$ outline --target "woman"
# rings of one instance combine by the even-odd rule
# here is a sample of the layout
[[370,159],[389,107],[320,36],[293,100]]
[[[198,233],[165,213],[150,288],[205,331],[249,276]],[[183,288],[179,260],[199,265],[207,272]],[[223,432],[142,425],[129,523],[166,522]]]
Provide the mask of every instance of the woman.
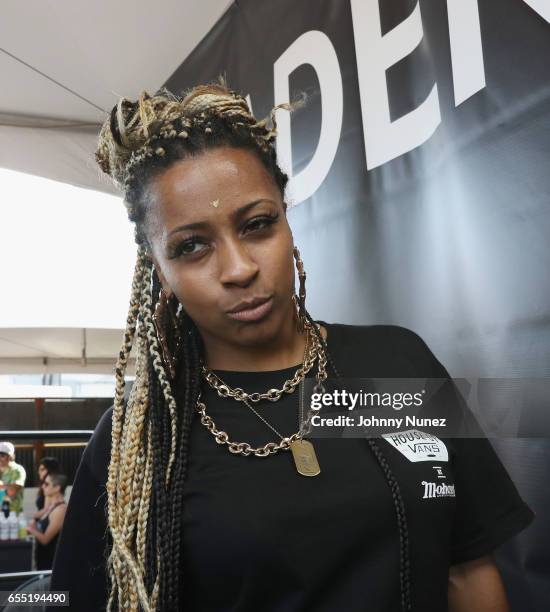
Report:
[[[297,386],[304,378],[349,377],[449,377],[446,371],[415,332],[396,326],[356,326],[313,321],[305,307],[305,272],[288,223],[284,198],[287,177],[276,164],[275,121],[255,121],[244,98],[220,84],[195,87],[183,100],[163,90],[151,97],[145,92],[135,104],[122,98],[102,127],[96,156],[100,166],[121,187],[139,247],[126,330],[117,365],[115,406],[100,420],[79,468],[53,573],[52,589],[69,590],[74,609],[189,610],[420,610],[424,612],[446,610],[448,596],[453,610],[506,610],[504,590],[490,553],[499,544],[528,525],[533,517],[486,440],[445,440],[448,462],[436,461],[442,475],[460,494],[426,500],[419,495],[420,481],[434,479],[433,461],[412,462],[384,439],[305,439],[298,418]],[[136,345],[136,379],[126,403],[124,399],[124,378],[130,350]],[[299,296],[294,295],[294,257],[300,280]]]
[[28,524],[27,531],[36,538],[35,558],[36,570],[51,569],[58,540],[59,534],[62,528],[66,511],[66,504],[64,496],[67,480],[66,475],[50,473],[45,477],[43,485],[45,504],[42,513]]
[[40,462],[38,468],[38,472],[39,484],[36,501],[37,512],[33,514],[33,518],[38,518],[44,507],[44,502],[45,498],[43,488],[44,481],[47,475],[53,473],[60,473],[61,471],[60,465],[57,459],[53,457],[43,457]]

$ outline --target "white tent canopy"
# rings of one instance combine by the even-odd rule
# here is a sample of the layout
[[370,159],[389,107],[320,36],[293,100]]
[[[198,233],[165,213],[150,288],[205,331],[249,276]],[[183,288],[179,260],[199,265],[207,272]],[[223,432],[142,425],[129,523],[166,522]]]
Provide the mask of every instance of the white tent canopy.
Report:
[[106,194],[116,194],[113,186],[100,172],[93,157],[99,128],[120,95],[136,100],[141,90],[156,91],[172,74],[232,3],[228,0],[191,1],[165,0],[157,6],[143,0],[100,1],[85,5],[67,0],[47,0],[4,4],[0,30],[0,68],[5,86],[0,90],[0,169],[0,254],[2,265],[2,298],[0,302],[0,373],[31,372],[110,372],[119,347],[125,320],[135,251],[131,228],[120,200]]
[[143,0],[99,1],[85,4],[68,0],[31,1],[3,3],[0,25],[0,69],[4,85],[0,92],[0,166],[100,191],[114,192],[110,183],[101,178],[93,157],[98,129],[120,95],[135,100],[143,88],[153,92],[166,81],[232,3],[228,0],[209,0],[205,3],[186,0],[164,0],[156,5]]
[[100,373],[109,374],[113,372],[114,363],[122,337],[121,331],[116,329],[34,328],[9,328],[0,330],[0,374],[47,373],[61,372],[66,373]]
[[2,292],[4,299],[0,300],[0,373],[63,372],[110,373],[120,344],[127,311],[136,248],[133,239],[133,232],[120,198],[21,173],[0,169],[0,194],[5,205],[2,209],[0,228],[0,259],[2,263]]

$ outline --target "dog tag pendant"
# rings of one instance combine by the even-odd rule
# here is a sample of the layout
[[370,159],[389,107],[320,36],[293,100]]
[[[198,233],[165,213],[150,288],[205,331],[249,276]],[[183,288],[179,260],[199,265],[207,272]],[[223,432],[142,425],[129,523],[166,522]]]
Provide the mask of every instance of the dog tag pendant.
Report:
[[289,445],[292,453],[296,468],[299,474],[306,476],[315,476],[320,474],[320,469],[312,442],[304,439],[299,439],[294,441]]

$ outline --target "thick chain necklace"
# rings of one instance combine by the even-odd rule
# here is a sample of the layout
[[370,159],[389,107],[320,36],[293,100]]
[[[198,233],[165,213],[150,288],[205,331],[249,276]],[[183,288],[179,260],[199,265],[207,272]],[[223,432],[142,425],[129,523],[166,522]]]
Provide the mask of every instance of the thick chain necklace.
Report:
[[[248,400],[254,402],[258,402],[263,399],[267,399],[271,401],[278,401],[284,393],[292,393],[296,387],[304,379],[306,374],[310,371],[318,357],[320,357],[318,378],[322,380],[326,379],[326,365],[327,361],[321,344],[316,334],[312,330],[309,321],[306,330],[306,348],[303,362],[298,368],[291,379],[285,381],[281,389],[270,389],[264,393],[257,392],[248,394],[241,387],[232,388],[221,380],[214,372],[204,365],[202,367],[203,376],[210,386],[216,390],[219,396],[224,397],[231,397],[239,401]],[[308,343],[311,335],[312,341],[310,349],[308,351]]]
[[[282,389],[270,389],[264,393],[253,393],[249,394],[239,387],[232,388],[221,380],[217,375],[205,366],[202,367],[203,376],[210,386],[216,390],[220,397],[231,397],[237,401],[241,401],[281,439],[280,443],[271,442],[259,447],[252,447],[248,442],[235,442],[230,440],[228,434],[224,431],[218,430],[212,418],[206,414],[206,407],[199,392],[196,408],[201,417],[201,422],[212,434],[218,444],[225,444],[230,452],[234,454],[251,455],[259,457],[265,457],[283,450],[291,450],[298,473],[307,476],[313,476],[319,474],[320,470],[313,446],[308,440],[303,439],[304,433],[301,427],[301,413],[298,417],[299,431],[288,437],[284,437],[253,408],[248,401],[257,402],[264,398],[275,402],[285,393],[291,393],[302,381],[318,359],[317,385],[326,379],[326,356],[320,341],[309,322],[306,323],[306,342],[303,363],[296,371],[293,378],[284,382]],[[303,383],[302,385],[302,403],[303,401]],[[308,347],[311,338],[311,348]]]

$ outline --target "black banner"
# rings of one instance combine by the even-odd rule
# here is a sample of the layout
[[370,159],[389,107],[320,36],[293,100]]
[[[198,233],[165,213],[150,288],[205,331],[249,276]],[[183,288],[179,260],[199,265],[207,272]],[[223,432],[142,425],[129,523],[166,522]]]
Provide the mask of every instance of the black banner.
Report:
[[[165,84],[176,93],[224,73],[231,87],[249,96],[254,115],[264,118],[274,105],[308,94],[308,104],[290,116],[278,110],[278,150],[283,167],[292,174],[289,219],[308,274],[308,309],[316,319],[360,324],[389,323],[408,327],[419,333],[454,377],[550,378],[550,174],[548,165],[550,156],[550,7],[544,0],[419,0],[238,0]],[[524,612],[550,609],[549,585],[541,577],[550,575],[550,495],[542,478],[550,466],[550,442],[545,439],[494,442],[525,500],[538,513],[534,525],[499,551],[499,563],[507,581],[514,610]]]

